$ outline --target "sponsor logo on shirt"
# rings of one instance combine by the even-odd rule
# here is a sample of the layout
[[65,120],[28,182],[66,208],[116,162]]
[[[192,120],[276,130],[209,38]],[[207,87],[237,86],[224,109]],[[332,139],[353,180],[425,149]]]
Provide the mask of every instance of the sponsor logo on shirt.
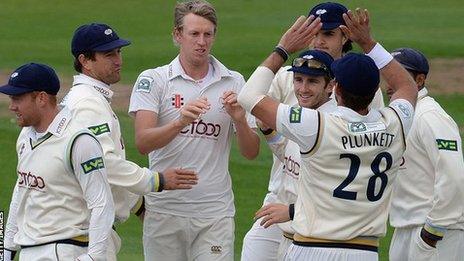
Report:
[[290,110],[290,116],[289,114],[290,119],[290,123],[299,123],[301,122],[301,118],[302,108],[300,107],[292,107]]
[[437,145],[438,145],[438,149],[441,150],[457,151],[457,142],[456,140],[452,140],[436,139]]
[[18,186],[36,190],[40,191],[44,189],[46,186],[44,181],[42,177],[35,175],[30,172],[23,172],[19,171],[17,172],[19,177],[18,182]]
[[284,169],[288,174],[289,175],[296,178],[299,174],[300,166],[300,164],[293,159],[292,156],[285,156]]
[[211,253],[214,254],[221,254],[222,252],[222,247],[220,246],[211,246]]
[[179,94],[174,94],[172,98],[171,97],[172,104],[175,108],[179,108],[184,105],[184,98]]
[[87,127],[93,134],[97,136],[110,131],[109,125],[106,123],[103,124],[94,126]]
[[103,159],[102,157],[98,157],[87,161],[83,163],[81,163],[82,169],[83,167],[84,174],[87,174],[93,171],[104,168],[104,164]]
[[206,122],[200,119],[199,121],[197,120],[193,122],[181,131],[181,134],[197,137],[217,139],[217,138],[220,134],[221,130],[221,126],[219,124]]

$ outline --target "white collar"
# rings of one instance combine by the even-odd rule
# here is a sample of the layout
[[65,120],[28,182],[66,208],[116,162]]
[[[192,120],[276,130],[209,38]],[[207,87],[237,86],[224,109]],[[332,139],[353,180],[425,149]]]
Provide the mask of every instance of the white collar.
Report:
[[380,117],[381,116],[379,111],[375,109],[370,109],[367,115],[362,115],[358,113],[347,107],[341,106],[337,106],[335,110],[332,114],[339,116],[349,122],[370,122],[377,121]]
[[109,101],[111,100],[114,94],[114,92],[110,90],[110,86],[107,84],[93,78],[81,73],[82,74],[76,75],[74,77],[73,87],[76,86],[81,85],[83,84],[92,86],[96,90],[100,93]]
[[418,92],[418,100],[419,100],[427,96],[428,95],[428,91],[425,86],[420,90]]
[[[215,82],[218,81],[223,77],[231,77],[232,75],[230,71],[220,62],[214,56],[210,55],[209,60],[209,64],[213,66],[213,76],[214,80],[211,82]],[[171,80],[177,77],[181,77],[188,80],[194,81],[191,77],[186,74],[180,62],[179,55],[168,65],[168,76],[169,80]]]
[[41,137],[37,137],[37,133],[33,127],[29,127],[29,129],[27,135],[30,138],[34,141],[39,141],[45,138],[50,136],[49,133],[58,137],[62,136],[63,133],[70,121],[72,115],[70,110],[66,107],[62,107],[59,109],[61,109],[50,124],[45,132],[44,131],[45,135],[41,135]]

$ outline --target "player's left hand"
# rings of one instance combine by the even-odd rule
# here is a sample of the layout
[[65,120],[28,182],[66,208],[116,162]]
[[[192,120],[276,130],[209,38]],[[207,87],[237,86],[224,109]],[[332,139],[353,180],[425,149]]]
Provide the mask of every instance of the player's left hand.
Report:
[[221,98],[225,110],[231,117],[234,122],[246,122],[246,116],[245,118],[246,113],[245,111],[237,101],[237,95],[235,92],[231,91],[226,91]]
[[370,33],[369,18],[369,14],[367,9],[360,10],[362,9],[356,7],[355,13],[350,10],[347,13],[343,14],[343,18],[346,24],[347,25],[340,25],[340,28],[347,37],[358,44],[363,50],[366,53],[370,52],[376,43],[372,37]]
[[260,224],[262,226],[266,228],[274,224],[279,223],[283,223],[291,220],[289,214],[289,206],[287,205],[276,203],[272,203],[264,206],[255,213],[255,219],[263,218]]

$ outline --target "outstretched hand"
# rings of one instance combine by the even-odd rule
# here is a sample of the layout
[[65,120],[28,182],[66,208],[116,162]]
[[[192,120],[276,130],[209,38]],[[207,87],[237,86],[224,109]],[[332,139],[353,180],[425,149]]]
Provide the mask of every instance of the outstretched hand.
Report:
[[370,33],[369,18],[369,14],[367,9],[362,10],[359,8],[357,8],[354,14],[350,9],[347,13],[343,14],[343,18],[346,24],[347,25],[340,25],[340,28],[346,36],[361,47],[365,53],[370,52],[376,43],[372,37]]
[[177,168],[171,168],[162,172],[162,173],[164,180],[164,190],[187,189],[191,189],[193,185],[197,184],[198,180],[197,174],[194,171],[185,169]]
[[283,223],[291,220],[289,214],[289,206],[287,205],[276,203],[272,203],[262,207],[262,208],[257,211],[255,215],[255,219],[263,218],[261,221],[260,225],[266,228],[274,224],[279,223]]
[[314,38],[319,31],[322,26],[321,19],[318,17],[316,18],[312,15],[307,18],[304,16],[300,16],[290,28],[286,32],[282,37],[279,42],[279,46],[283,47],[287,52],[292,53],[308,48]]

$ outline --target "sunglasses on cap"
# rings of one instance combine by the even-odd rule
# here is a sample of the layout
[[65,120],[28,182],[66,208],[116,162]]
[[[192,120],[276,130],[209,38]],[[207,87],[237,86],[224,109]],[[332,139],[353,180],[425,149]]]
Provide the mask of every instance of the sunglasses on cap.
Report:
[[321,62],[317,60],[311,58],[311,59],[306,58],[302,57],[298,57],[293,60],[292,65],[294,67],[301,67],[305,65],[305,63],[307,67],[311,69],[316,69],[323,70],[327,75],[331,77],[331,73],[327,66]]

